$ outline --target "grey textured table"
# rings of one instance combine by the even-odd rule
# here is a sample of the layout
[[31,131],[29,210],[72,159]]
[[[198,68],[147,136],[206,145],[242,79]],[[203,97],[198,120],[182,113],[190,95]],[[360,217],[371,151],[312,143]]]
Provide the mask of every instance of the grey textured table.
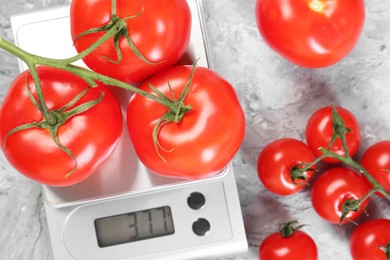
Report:
[[[248,253],[238,256],[233,256],[228,259],[257,259],[258,246],[267,235],[275,231],[280,223],[293,219],[298,219],[303,223],[310,224],[303,229],[312,236],[318,245],[320,259],[351,259],[348,246],[349,237],[354,227],[351,223],[342,226],[329,224],[318,217],[311,206],[308,188],[297,194],[289,197],[280,197],[267,192],[258,180],[256,170],[256,162],[258,154],[265,145],[273,140],[283,137],[291,137],[304,140],[304,127],[310,115],[317,109],[325,105],[336,104],[346,107],[358,116],[362,132],[362,144],[361,151],[377,141],[390,138],[390,1],[376,0],[368,0],[366,4],[367,15],[363,33],[356,47],[348,57],[336,65],[328,68],[313,70],[300,68],[290,64],[278,56],[267,47],[257,31],[254,13],[255,0],[203,0],[212,58],[217,72],[228,80],[237,90],[247,118],[247,128],[244,142],[233,162],[236,176],[249,245]],[[10,167],[1,152],[0,160],[0,260],[51,260],[52,256],[44,211],[41,201],[41,186],[25,178]],[[68,0],[0,0],[0,35],[12,41],[9,16],[21,12],[68,3]],[[0,50],[0,103],[4,98],[7,88],[18,73],[17,63],[15,58]],[[368,207],[369,217],[363,216],[360,221],[365,218],[382,217],[390,218],[389,202],[375,197]]]

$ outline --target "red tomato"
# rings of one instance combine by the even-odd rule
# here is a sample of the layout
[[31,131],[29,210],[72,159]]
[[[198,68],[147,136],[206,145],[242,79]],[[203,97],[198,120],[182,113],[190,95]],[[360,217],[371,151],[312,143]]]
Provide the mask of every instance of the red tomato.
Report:
[[260,246],[259,251],[259,256],[261,260],[295,260],[299,259],[310,260],[314,260],[318,259],[318,252],[317,247],[313,239],[306,233],[297,229],[290,237],[284,237],[278,232],[270,235],[264,239]]
[[[386,192],[390,193],[390,141],[382,141],[375,144],[368,148],[363,155],[361,159],[361,164],[371,175],[375,180],[379,182]],[[378,193],[378,195],[383,196],[382,194]],[[371,188],[373,186],[370,184]]]
[[313,68],[329,66],[335,64],[347,55],[355,46],[360,36],[364,24],[365,16],[365,9],[364,0],[355,0],[351,1],[337,0],[258,0],[255,11],[259,30],[266,43],[279,54],[291,62],[302,67]]
[[[315,155],[318,157],[322,154],[319,148],[329,148],[333,133],[332,106],[327,107],[324,107],[316,111],[309,120],[306,127],[306,138],[308,145]],[[346,133],[346,139],[350,157],[354,156],[357,152],[360,145],[360,126],[354,115],[349,111],[341,107],[335,107],[344,122],[345,126],[352,131]],[[344,156],[345,152],[343,148],[341,139],[337,138],[330,150],[335,153]],[[329,163],[335,163],[340,162],[336,159],[327,157],[322,160]]]
[[[136,56],[134,52],[131,50],[125,37],[121,37],[119,44],[123,58],[117,65],[111,61],[118,61],[113,39],[107,41],[83,59],[84,63],[92,70],[100,73],[126,82],[133,83],[141,81],[157,72],[174,64],[183,56],[189,44],[191,32],[191,12],[186,0],[145,0],[133,1],[117,0],[117,17],[122,18],[136,15],[143,11],[138,17],[129,19],[126,22],[128,26],[128,34],[139,52],[149,61],[154,63],[147,63]],[[73,39],[81,33],[93,28],[100,27],[106,24],[110,21],[112,15],[111,6],[112,0],[73,0],[71,4],[71,32]],[[75,42],[75,46],[78,52],[83,51],[99,39],[105,32],[98,32],[78,38]]]
[[[245,121],[244,114],[235,91],[231,85],[211,70],[196,66],[189,93],[184,100],[184,104],[192,107],[191,111],[186,113],[179,123],[171,123],[164,125],[158,135],[158,141],[162,148],[158,150],[165,161],[160,158],[153,141],[152,134],[158,120],[168,111],[166,107],[141,95],[134,95],[130,100],[127,112],[127,124],[130,136],[136,152],[139,158],[147,168],[163,176],[167,176],[196,179],[218,172],[229,163],[238,150],[243,140],[245,128]],[[141,90],[152,92],[148,84],[150,83],[172,100],[172,93],[178,99],[189,79],[192,70],[192,66],[175,66],[157,74],[140,86]],[[171,88],[169,90],[168,81]]]
[[[290,170],[299,163],[309,163],[314,161],[315,157],[307,145],[301,141],[289,138],[284,138],[275,141],[269,144],[263,149],[258,158],[257,169],[259,178],[265,187],[272,192],[281,195],[290,195],[297,192],[306,186],[302,182],[308,182],[312,177],[314,173],[314,170],[306,171],[307,178],[305,181],[296,179],[294,184],[291,178]],[[312,169],[316,169],[313,165]]]
[[[11,129],[31,122],[42,122],[42,114],[33,104],[28,95],[27,88],[29,86],[34,96],[36,95],[34,82],[29,72],[24,72],[17,77],[11,86],[1,108],[0,115],[0,143],[6,157],[17,170],[26,176],[36,181],[47,185],[60,186],[65,186],[77,183],[83,180],[93,173],[101,163],[107,159],[114,149],[120,137],[123,125],[121,109],[118,102],[105,86],[101,85],[89,89],[85,95],[76,103],[65,111],[69,110],[97,98],[104,92],[103,99],[96,105],[88,110],[69,119],[58,129],[58,138],[61,144],[72,152],[77,161],[77,168],[70,176],[64,177],[75,168],[75,162],[73,158],[58,147],[55,143],[48,129],[35,127],[27,130],[19,131],[9,135],[4,146],[4,139]],[[49,110],[53,111],[62,108],[88,87],[84,80],[68,72],[48,67],[37,67],[40,78],[44,97]],[[28,77],[28,86],[26,81]]]
[[371,219],[357,226],[358,227],[354,230],[350,240],[350,247],[351,255],[354,260],[365,260],[369,259],[382,260],[387,260],[386,254],[384,250],[382,250],[388,247],[387,251],[390,252],[390,220],[386,219]]
[[[363,177],[348,168],[339,167],[328,170],[322,173],[312,186],[312,190],[311,198],[313,207],[320,217],[331,223],[340,223],[340,218],[342,215],[342,207],[345,202],[352,199],[355,200],[363,198],[368,193],[370,189]],[[345,216],[350,220],[354,220],[364,211],[370,199],[366,199],[361,205],[358,211],[354,212],[350,212]],[[348,220],[344,218],[342,222],[347,224]]]

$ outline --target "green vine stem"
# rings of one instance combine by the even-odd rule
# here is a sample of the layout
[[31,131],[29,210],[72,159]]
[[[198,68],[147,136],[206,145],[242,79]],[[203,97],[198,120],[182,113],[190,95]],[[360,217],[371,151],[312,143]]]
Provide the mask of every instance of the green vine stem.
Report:
[[[52,67],[68,71],[82,78],[91,86],[96,86],[96,81],[98,81],[110,85],[122,88],[144,96],[163,105],[176,113],[181,109],[180,105],[170,99],[162,98],[158,96],[142,90],[134,86],[124,82],[84,68],[69,64],[69,61],[74,61],[83,57],[93,50],[91,46],[88,52],[84,52],[74,57],[67,59],[55,59],[44,57],[29,53],[6,40],[2,37],[0,37],[0,48],[1,48],[16,56],[25,62],[30,70],[33,78],[37,77],[35,66],[40,65]],[[104,37],[110,34],[110,32],[108,32],[103,36],[106,41],[109,37]],[[93,46],[97,48],[96,42]],[[41,105],[45,106],[43,100]],[[100,43],[103,42],[99,40]]]

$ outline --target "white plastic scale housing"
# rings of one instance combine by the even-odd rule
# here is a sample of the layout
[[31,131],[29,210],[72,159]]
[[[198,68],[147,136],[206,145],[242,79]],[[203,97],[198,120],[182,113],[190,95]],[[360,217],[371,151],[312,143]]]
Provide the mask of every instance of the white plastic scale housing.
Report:
[[[53,187],[43,186],[44,201],[54,258],[58,260],[67,260],[71,259],[84,260],[166,259],[197,259],[236,254],[247,250],[247,243],[233,170],[230,164],[219,174],[201,180],[193,181],[158,176],[146,169],[138,159],[134,151],[127,132],[125,131],[113,154],[96,173],[82,183],[68,187]],[[52,58],[66,58],[77,54],[72,45],[69,24],[69,6],[13,16],[11,20],[16,44],[31,53]],[[150,213],[149,209],[161,208],[166,206],[170,211],[170,216],[173,222],[173,234],[103,247],[99,247],[94,223],[96,219],[143,211]],[[190,63],[200,57],[199,66],[212,67],[208,54],[205,30],[203,22],[201,1],[188,0],[192,13],[192,32],[190,45],[181,63]],[[204,196],[204,205],[197,209],[192,209],[187,198],[195,192]],[[199,218],[209,223],[209,228],[201,235],[194,234],[193,225]],[[129,96],[128,92],[118,91],[117,95],[125,107]],[[19,60],[20,71],[25,70],[27,66]],[[81,66],[86,66],[81,62],[76,62]]]

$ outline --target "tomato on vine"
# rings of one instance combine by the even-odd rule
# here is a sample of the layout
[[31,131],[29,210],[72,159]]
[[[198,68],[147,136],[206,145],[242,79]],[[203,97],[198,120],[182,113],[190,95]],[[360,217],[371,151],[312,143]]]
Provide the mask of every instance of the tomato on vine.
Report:
[[388,260],[390,257],[390,220],[386,219],[370,219],[358,225],[355,230],[354,230],[350,239],[350,250],[353,260],[365,260],[369,259],[382,260]]
[[71,11],[70,16],[72,37],[77,51],[82,52],[94,43],[109,29],[122,19],[125,26],[114,38],[105,42],[82,60],[92,70],[105,75],[130,83],[140,82],[159,71],[175,64],[184,54],[189,44],[191,32],[191,12],[186,0],[142,0],[136,1],[114,0],[72,0],[71,5]]
[[311,260],[318,260],[318,250],[315,241],[308,234],[304,232],[299,230],[303,225],[296,227],[293,226],[297,224],[297,221],[292,221],[281,225],[279,232],[274,233],[266,237],[261,244],[259,250],[259,258],[262,260],[294,260],[298,259]]
[[[360,163],[382,187],[386,191],[390,194],[390,140],[381,141],[371,146],[366,150],[362,156]],[[376,194],[383,196],[382,194],[378,193]],[[371,188],[373,186],[370,184]]]
[[320,217],[331,223],[346,223],[354,220],[363,213],[369,201],[369,197],[364,197],[370,193],[370,188],[364,178],[349,168],[339,167],[329,169],[322,173],[314,183],[311,190],[311,198],[313,207]]
[[[351,157],[357,153],[360,145],[360,126],[355,116],[351,112],[344,108],[327,106],[319,109],[313,113],[307,123],[305,131],[307,143],[317,158],[323,154],[319,148],[325,148],[341,156],[349,155]],[[330,163],[336,163],[340,161],[330,157],[325,157],[322,161]],[[346,143],[344,146],[341,136],[345,135]],[[348,154],[344,151],[348,149]]]
[[164,98],[167,102],[168,107],[156,102],[142,95],[135,94],[129,102],[127,112],[127,123],[128,131],[138,157],[146,167],[156,173],[164,176],[197,179],[216,173],[224,168],[231,160],[238,150],[243,140],[245,129],[245,117],[235,90],[228,82],[211,70],[203,67],[181,66],[175,66],[156,74],[141,85],[139,89]]
[[338,62],[346,56],[355,46],[361,34],[365,19],[365,7],[364,0],[355,0],[351,1],[335,0],[257,0],[255,12],[259,31],[266,43],[274,50],[283,57],[295,64],[303,67],[312,68],[324,67],[332,65]]
[[117,100],[110,92],[108,88],[101,84],[95,87],[89,87],[85,81],[72,73],[50,67],[38,66],[37,70],[44,99],[44,103],[39,99],[36,85],[32,78],[30,71],[23,72],[13,82],[0,109],[0,145],[7,159],[19,172],[36,181],[47,185],[58,186],[68,186],[82,181],[90,175],[109,157],[119,140],[123,126],[121,109]]
[[257,163],[257,170],[259,178],[265,187],[272,192],[279,195],[290,195],[295,193],[304,188],[306,183],[310,180],[315,172],[315,165],[311,166],[307,171],[302,172],[301,169],[308,164],[314,161],[315,157],[307,145],[301,141],[290,138],[283,138],[270,143],[266,146],[264,148],[259,155]]

